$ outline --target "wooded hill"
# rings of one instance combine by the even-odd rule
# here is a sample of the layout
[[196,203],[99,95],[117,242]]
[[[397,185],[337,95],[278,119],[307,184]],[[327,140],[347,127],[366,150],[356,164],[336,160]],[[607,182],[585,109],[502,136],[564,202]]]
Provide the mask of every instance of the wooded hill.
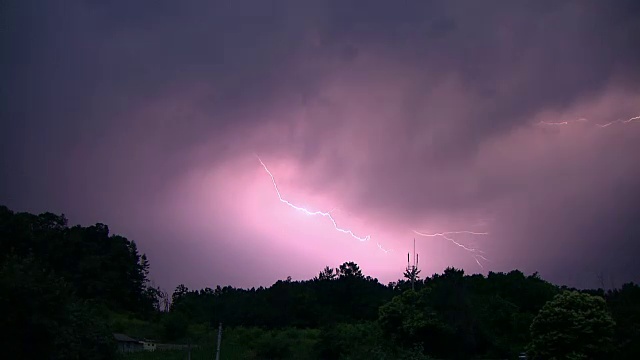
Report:
[[[640,359],[640,286],[631,283],[614,290],[576,290],[554,285],[534,274],[526,275],[519,271],[481,275],[465,275],[462,269],[448,268],[443,273],[415,281],[415,290],[411,290],[410,274],[405,273],[406,278],[386,285],[362,273],[357,264],[346,262],[334,269],[328,266],[313,279],[302,281],[281,280],[269,287],[242,289],[229,286],[191,290],[180,284],[171,295],[150,285],[147,257],[139,253],[135,243],[121,236],[109,234],[109,228],[103,224],[70,227],[63,215],[16,213],[0,205],[0,304],[5,311],[3,350],[13,358],[60,358],[109,359],[116,356],[111,332],[122,332],[166,341],[205,340],[220,322],[240,332],[254,331],[252,338],[268,337],[268,341],[245,342],[247,353],[256,358],[363,359],[439,358],[443,359],[512,358],[526,350],[531,358],[548,359]],[[301,334],[312,334],[304,341],[295,337]],[[295,349],[305,343],[306,350]]]

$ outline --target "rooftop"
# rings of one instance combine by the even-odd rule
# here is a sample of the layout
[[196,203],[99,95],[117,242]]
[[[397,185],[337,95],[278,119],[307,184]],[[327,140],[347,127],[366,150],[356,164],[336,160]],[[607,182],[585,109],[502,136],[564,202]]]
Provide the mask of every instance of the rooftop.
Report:
[[137,342],[139,341],[135,339],[128,336],[124,334],[116,333],[113,334],[114,338],[118,341],[127,342]]

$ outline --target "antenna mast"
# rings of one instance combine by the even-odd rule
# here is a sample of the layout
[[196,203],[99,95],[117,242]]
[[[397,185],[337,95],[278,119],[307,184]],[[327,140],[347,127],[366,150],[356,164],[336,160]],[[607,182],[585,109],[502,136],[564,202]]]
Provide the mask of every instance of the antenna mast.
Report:
[[408,254],[407,261],[407,271],[411,276],[411,280],[412,290],[414,290],[415,289],[414,284],[418,269],[418,255],[415,250],[415,237],[413,240],[413,251],[414,249],[413,265],[410,264],[410,254]]

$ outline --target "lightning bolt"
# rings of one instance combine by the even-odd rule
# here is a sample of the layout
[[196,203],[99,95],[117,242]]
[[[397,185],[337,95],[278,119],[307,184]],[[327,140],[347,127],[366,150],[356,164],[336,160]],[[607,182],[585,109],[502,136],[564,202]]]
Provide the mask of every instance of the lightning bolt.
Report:
[[541,121],[537,124],[540,125],[568,125],[569,123],[568,121],[560,122],[551,122]]
[[[328,218],[332,223],[335,229],[336,230],[342,233],[347,234],[356,239],[360,241],[366,241],[370,240],[370,235],[363,237],[358,236],[350,230],[341,228],[338,225],[336,221],[330,213],[336,209],[332,209],[330,212],[316,211],[311,211],[305,208],[296,205],[283,198],[278,188],[274,175],[270,171],[262,160],[256,155],[260,163],[264,169],[270,177],[275,190],[280,202],[281,202],[296,210],[304,213],[308,215],[316,216],[320,216]],[[381,250],[385,251],[380,245]]]
[[581,122],[587,122],[588,120],[584,118],[582,118],[575,120],[571,121],[553,122],[541,121],[536,124],[539,125],[547,125],[556,126],[569,125],[570,123]]
[[468,252],[472,253],[472,255],[477,264],[484,270],[484,266],[480,263],[479,259],[490,261],[483,255],[483,251],[476,248],[466,246],[457,241],[449,235],[461,234],[480,235],[490,235],[486,232],[460,231],[453,231],[433,233],[427,233],[414,230],[412,231],[416,234],[425,237],[440,237],[446,240],[463,249]]
[[377,243],[378,248],[386,254],[387,254],[393,250],[388,250],[382,247],[383,246],[379,243]]
[[[537,125],[554,126],[564,126],[569,125],[572,123],[581,122],[585,122],[589,120],[582,118],[580,119],[571,121],[553,122],[541,121],[537,123]],[[640,120],[640,116],[636,116],[625,120],[619,119],[603,124],[594,124],[600,128],[605,128],[617,123],[625,124],[629,123],[633,121]]]
[[601,128],[605,128],[612,125],[616,123],[620,123],[624,124],[629,123],[636,120],[640,120],[640,116],[636,116],[629,119],[625,120],[623,120],[619,119],[605,124],[596,124]]
[[464,245],[458,242],[452,238],[446,235],[459,234],[485,235],[488,235],[488,233],[483,233],[468,231],[456,231],[450,232],[432,233],[430,234],[413,230],[415,234],[426,237],[441,237],[453,243],[457,246],[462,248],[467,251],[477,253],[475,252],[484,253],[480,250],[475,248],[471,248]]

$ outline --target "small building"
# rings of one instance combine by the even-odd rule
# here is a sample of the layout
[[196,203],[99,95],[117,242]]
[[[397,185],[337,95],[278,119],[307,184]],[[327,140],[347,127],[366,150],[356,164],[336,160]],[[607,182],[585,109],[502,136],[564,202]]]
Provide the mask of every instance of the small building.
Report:
[[156,347],[157,341],[148,339],[144,339],[140,341],[142,343],[144,351],[155,351],[156,349]]
[[124,353],[140,351],[144,350],[144,346],[141,342],[126,335],[122,334],[114,333],[113,335],[117,343],[118,351]]

